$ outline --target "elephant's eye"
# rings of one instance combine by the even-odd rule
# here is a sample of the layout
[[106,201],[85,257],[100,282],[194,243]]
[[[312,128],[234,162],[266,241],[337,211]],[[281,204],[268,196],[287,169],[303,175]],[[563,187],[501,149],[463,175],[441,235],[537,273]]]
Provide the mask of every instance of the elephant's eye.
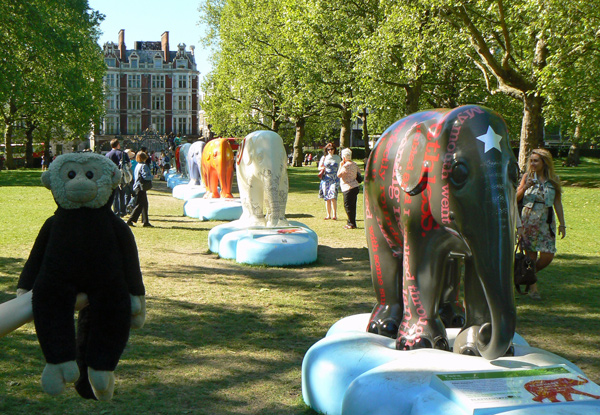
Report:
[[460,188],[465,184],[468,178],[468,174],[469,172],[468,168],[466,164],[462,162],[456,162],[452,167],[451,176],[450,174],[450,179],[453,185]]
[[92,179],[94,177],[94,173],[92,171],[88,171],[86,172],[86,176],[88,179]]
[[76,176],[77,175],[75,171],[71,170],[72,171],[69,171],[67,175],[69,179],[74,179]]

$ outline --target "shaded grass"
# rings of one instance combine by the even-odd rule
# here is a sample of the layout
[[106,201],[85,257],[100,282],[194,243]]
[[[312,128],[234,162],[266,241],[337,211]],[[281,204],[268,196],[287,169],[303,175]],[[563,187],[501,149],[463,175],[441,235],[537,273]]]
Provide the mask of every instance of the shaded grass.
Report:
[[[148,318],[145,328],[133,332],[117,371],[117,386],[115,398],[106,404],[81,400],[71,388],[59,397],[46,396],[38,385],[44,362],[32,325],[27,325],[0,340],[0,413],[22,414],[37,413],[53,414],[76,413],[105,414],[314,414],[301,399],[301,360],[311,345],[322,338],[334,322],[347,315],[369,312],[375,300],[372,292],[362,213],[358,215],[359,230],[349,231],[343,229],[345,215],[340,196],[338,221],[324,221],[324,204],[317,196],[318,178],[314,166],[289,169],[290,187],[287,216],[311,226],[319,236],[318,261],[304,267],[274,268],[244,266],[207,252],[207,232],[221,222],[202,222],[182,216],[183,202],[173,198],[163,182],[157,182],[150,194],[150,218],[155,228],[134,228],[147,291]],[[558,241],[558,253],[552,265],[540,273],[540,287],[544,300],[540,302],[518,297],[518,332],[533,345],[561,355],[577,364],[596,382],[600,382],[600,318],[599,294],[600,254],[595,236],[600,225],[597,212],[600,196],[591,184],[600,176],[600,165],[586,162],[581,168],[559,168],[559,173],[566,183],[563,200],[569,233],[566,239]],[[18,276],[42,224],[55,208],[50,192],[39,184],[39,172],[23,170],[0,175],[0,302],[13,298]],[[360,196],[358,212],[363,210]]]

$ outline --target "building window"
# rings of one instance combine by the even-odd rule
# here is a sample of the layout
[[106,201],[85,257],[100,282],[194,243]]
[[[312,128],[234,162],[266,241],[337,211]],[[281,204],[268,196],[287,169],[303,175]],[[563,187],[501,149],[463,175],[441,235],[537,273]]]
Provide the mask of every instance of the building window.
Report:
[[134,75],[128,74],[130,75],[127,75],[128,84],[128,88],[141,88],[141,75]]
[[178,76],[177,77],[177,87],[181,89],[183,89],[187,88],[187,75],[180,75]]
[[116,59],[114,58],[105,58],[105,62],[108,67],[115,67],[116,65]]
[[175,129],[175,133],[178,134],[187,134],[187,118],[183,117],[179,118],[174,118]]
[[119,86],[119,79],[117,75],[118,74],[107,74],[104,78],[104,82],[106,86],[110,88]]
[[152,117],[152,124],[158,134],[164,134],[165,132],[165,118],[163,117]]
[[176,68],[181,68],[185,69],[188,67],[187,60],[183,59],[177,59],[176,62]]
[[163,63],[162,60],[162,56],[159,54],[158,54],[154,56],[154,68],[162,68]]
[[118,109],[118,100],[116,95],[108,95],[106,99],[106,110],[114,110]]
[[132,54],[132,57],[130,59],[130,68],[135,69],[136,69],[140,66],[138,64],[139,60],[136,55],[134,58]]
[[176,108],[180,110],[187,110],[187,96],[178,96],[177,99],[177,103]]
[[164,103],[165,99],[164,95],[152,95],[152,110],[164,110]]
[[114,134],[118,134],[118,129],[119,125],[118,122],[118,118],[114,117],[108,117],[106,118],[105,119],[105,134],[113,135]]
[[128,122],[127,131],[128,134],[137,134],[141,133],[141,118],[138,116],[131,116],[127,118]]
[[129,94],[127,97],[127,109],[130,110],[140,110],[141,108],[141,97],[142,96],[138,95]]
[[164,89],[165,85],[165,76],[163,75],[152,75],[152,89]]

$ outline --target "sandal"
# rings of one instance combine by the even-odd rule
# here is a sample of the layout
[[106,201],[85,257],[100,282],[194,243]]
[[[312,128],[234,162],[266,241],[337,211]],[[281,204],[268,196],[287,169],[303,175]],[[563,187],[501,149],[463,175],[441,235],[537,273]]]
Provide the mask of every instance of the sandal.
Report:
[[541,296],[538,291],[534,291],[536,292],[531,292],[528,294],[531,299],[536,300],[540,300],[542,299]]
[[324,220],[329,220],[332,218],[328,217],[325,217]]

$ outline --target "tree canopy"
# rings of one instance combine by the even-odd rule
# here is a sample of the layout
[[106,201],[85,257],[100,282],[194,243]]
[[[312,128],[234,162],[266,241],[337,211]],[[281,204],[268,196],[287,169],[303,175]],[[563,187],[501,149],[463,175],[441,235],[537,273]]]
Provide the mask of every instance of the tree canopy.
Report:
[[224,126],[233,120],[240,134],[259,128],[278,129],[281,122],[296,123],[308,114],[313,122],[330,123],[331,109],[338,111],[341,146],[345,146],[348,122],[368,109],[372,131],[380,132],[399,118],[424,108],[479,104],[494,108],[506,118],[515,140],[520,142],[520,163],[522,167],[528,151],[542,144],[543,120],[563,125],[575,140],[594,140],[598,132],[595,121],[600,111],[598,87],[600,23],[598,8],[584,0],[565,2],[554,0],[408,0],[401,1],[292,0],[206,0],[201,7],[201,19],[211,27],[207,39],[214,47],[214,70],[209,79],[206,110],[213,125]]

